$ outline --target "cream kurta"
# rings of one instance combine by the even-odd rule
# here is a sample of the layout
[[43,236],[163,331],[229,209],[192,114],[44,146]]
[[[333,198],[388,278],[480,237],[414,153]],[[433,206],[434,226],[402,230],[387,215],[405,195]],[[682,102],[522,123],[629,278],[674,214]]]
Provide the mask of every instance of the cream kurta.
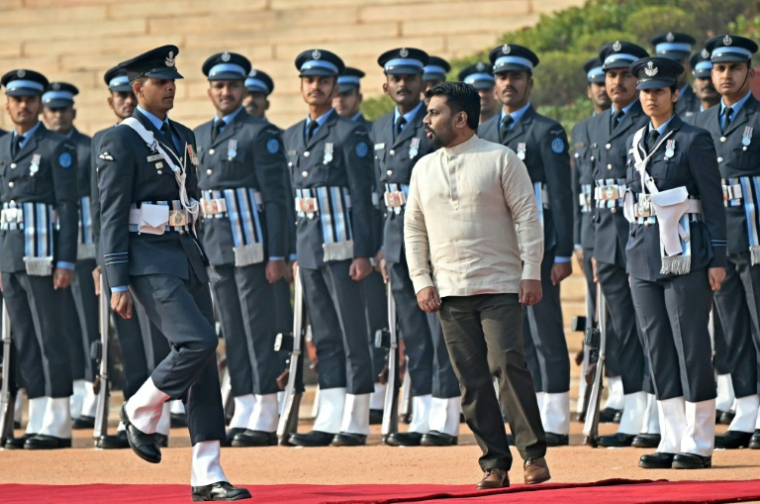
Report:
[[413,170],[405,214],[405,245],[410,274],[416,292],[434,285],[429,265],[432,261],[435,284],[441,297],[504,293],[518,293],[521,279],[540,280],[540,266],[543,254],[543,232],[531,181],[524,164],[510,148],[474,137],[452,148],[443,148],[420,159]]

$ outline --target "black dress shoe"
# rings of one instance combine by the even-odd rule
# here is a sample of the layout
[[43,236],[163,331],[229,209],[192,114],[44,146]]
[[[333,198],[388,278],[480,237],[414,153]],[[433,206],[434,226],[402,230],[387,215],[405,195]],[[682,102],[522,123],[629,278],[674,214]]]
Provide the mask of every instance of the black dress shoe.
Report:
[[28,438],[24,445],[24,449],[31,450],[43,450],[52,449],[71,448],[71,439],[62,438],[41,434]]
[[89,429],[93,429],[95,424],[95,418],[88,416],[81,416],[76,418],[72,422],[72,429],[76,430]]
[[275,432],[270,432],[258,431],[246,429],[241,433],[235,435],[230,446],[237,447],[256,447],[277,445],[277,436]]
[[184,413],[170,413],[170,428],[185,428],[188,426],[186,418]]
[[726,412],[723,410],[716,409],[716,425],[721,423],[721,421],[722,415]]
[[400,433],[396,432],[391,434],[386,438],[385,443],[390,446],[419,446],[421,442],[422,437],[422,433],[412,432]]
[[672,468],[677,469],[702,469],[711,467],[711,457],[704,457],[699,455],[688,453],[679,453],[674,456]]
[[433,430],[423,435],[420,442],[421,446],[452,446],[458,444],[458,437],[439,432],[440,431]]
[[661,434],[643,434],[643,433],[636,436],[633,440],[631,446],[639,448],[657,448],[661,441]]
[[11,437],[7,439],[4,448],[10,450],[19,449],[23,449],[25,444],[28,439],[37,435],[33,433],[31,434],[24,434],[19,437]]
[[614,417],[613,422],[614,423],[619,424],[621,423],[623,411],[622,410],[618,410]]
[[203,486],[192,486],[192,501],[235,501],[253,498],[250,493],[246,488],[237,488],[225,481]]
[[721,415],[719,423],[722,424],[726,425],[730,425],[733,420],[735,416],[735,412],[728,411],[724,411]]
[[638,467],[654,469],[668,469],[672,467],[675,454],[655,452],[656,453],[641,455],[639,462]]
[[369,420],[370,425],[381,425],[383,420],[383,409],[370,409],[370,413]]
[[365,446],[367,437],[366,435],[342,432],[335,435],[329,446],[339,447],[358,446]]
[[292,445],[307,447],[318,447],[329,446],[335,436],[335,434],[319,431],[312,431],[303,435],[298,433],[291,435],[289,440]]
[[227,432],[224,440],[221,441],[221,446],[228,447],[232,446],[232,442],[236,435],[244,433],[247,430],[244,428],[230,428]]
[[715,448],[730,449],[747,448],[754,433],[750,433],[728,430],[725,434],[716,436],[715,441]]
[[565,446],[569,445],[569,435],[563,435],[550,432],[545,432],[546,441],[547,447]]
[[751,439],[749,444],[749,448],[754,449],[760,449],[760,429],[756,429]]
[[126,402],[120,412],[120,418],[126,429],[128,442],[133,451],[141,458],[146,461],[152,463],[161,463],[161,452],[154,434],[147,434],[141,431],[131,424],[125,410]]
[[616,415],[620,413],[621,411],[617,409],[611,408],[605,408],[600,411],[599,418],[599,423],[614,423]]
[[161,448],[164,448],[168,447],[169,436],[164,434],[156,433],[154,434],[156,444]]
[[598,441],[599,446],[608,447],[630,447],[636,435],[630,435],[622,433],[617,433],[613,435],[601,436]]
[[106,435],[97,440],[96,444],[96,448],[103,449],[124,449],[129,448],[129,443],[127,437],[126,431],[118,431],[116,435]]

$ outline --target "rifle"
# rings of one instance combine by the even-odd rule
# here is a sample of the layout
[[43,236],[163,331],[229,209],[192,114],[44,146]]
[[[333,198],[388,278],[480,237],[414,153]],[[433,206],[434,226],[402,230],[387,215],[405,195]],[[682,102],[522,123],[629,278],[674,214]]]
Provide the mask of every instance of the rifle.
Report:
[[[594,305],[590,294],[587,290],[586,303],[586,316],[577,316],[573,318],[572,325],[572,330],[578,332],[584,332],[583,349],[583,358],[581,366],[581,373],[579,381],[578,418],[581,422],[585,421],[588,408],[591,389],[588,385],[587,375],[593,364],[591,361],[591,346],[586,342],[595,341],[596,337],[592,332],[598,330],[597,324],[598,324],[594,311]],[[596,285],[594,289],[599,289]]]
[[109,402],[108,363],[109,339],[109,319],[110,315],[105,276],[105,270],[101,275],[101,286],[99,300],[99,323],[100,341],[93,341],[90,348],[90,356],[95,361],[98,368],[98,372],[93,382],[93,390],[97,397],[93,437],[96,449],[100,447],[101,439],[107,435]]
[[408,356],[405,357],[407,365],[406,368],[407,370],[404,376],[402,387],[400,411],[400,420],[406,424],[411,423],[413,411],[412,402],[413,402],[412,393],[411,376],[408,370],[409,369],[408,362]]
[[592,357],[594,353],[598,354],[596,362],[589,370],[589,374],[593,373],[593,382],[587,387],[591,389],[588,401],[588,405],[583,432],[585,436],[584,443],[597,448],[601,395],[602,397],[607,333],[607,310],[606,299],[602,293],[601,288],[597,287],[597,299],[596,308],[599,331],[586,331],[587,337],[592,341],[587,341]]
[[2,379],[2,388],[0,394],[0,447],[4,447],[7,440],[13,437],[14,411],[16,396],[15,386],[12,386],[11,379],[13,351],[11,335],[11,324],[7,306],[7,302],[3,299],[2,316],[2,332],[3,354]]
[[391,281],[389,277],[388,284],[387,306],[388,310],[388,329],[377,330],[375,341],[375,347],[387,349],[387,365],[381,374],[380,379],[386,386],[381,432],[383,441],[387,440],[388,436],[398,432],[398,401],[399,379],[399,345],[397,327],[396,307],[391,288]]
[[279,445],[284,446],[291,446],[289,439],[291,435],[297,432],[298,416],[303,390],[303,353],[305,333],[303,289],[298,270],[295,276],[295,299],[293,332],[289,334],[281,333],[277,335],[275,343],[275,351],[289,352],[290,356],[287,370],[278,379],[278,383],[286,381],[282,410],[279,420],[277,430]]

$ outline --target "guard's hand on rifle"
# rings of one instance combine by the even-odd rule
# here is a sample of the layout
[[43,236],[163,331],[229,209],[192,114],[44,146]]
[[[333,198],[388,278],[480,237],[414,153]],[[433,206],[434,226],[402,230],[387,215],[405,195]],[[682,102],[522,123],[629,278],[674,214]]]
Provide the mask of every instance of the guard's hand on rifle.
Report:
[[351,264],[349,274],[351,278],[355,281],[360,281],[369,275],[372,271],[372,267],[370,262],[368,258],[355,258]]
[[387,267],[386,262],[384,257],[384,253],[381,249],[377,254],[375,258],[375,267],[376,271],[380,273],[383,277],[384,282],[387,284],[388,282],[388,278]]
[[594,283],[598,283],[597,268],[597,264],[596,260],[593,256],[591,259],[593,274],[593,279]]
[[714,291],[720,290],[722,283],[726,276],[726,272],[725,268],[721,267],[714,267],[708,269],[708,277],[711,289]]
[[133,300],[130,291],[124,291],[122,292],[113,292],[111,295],[111,307],[113,311],[120,315],[123,319],[128,319],[132,318],[133,306]]
[[74,271],[69,269],[63,268],[55,268],[53,278],[54,289],[64,289],[69,287],[74,275]]
[[285,268],[284,277],[287,282],[287,283],[292,284],[294,281],[294,269],[292,263],[288,263]]
[[553,285],[557,285],[572,274],[572,264],[569,260],[568,262],[555,262],[552,268],[551,273],[551,280]]
[[101,268],[102,267],[98,266],[92,271],[92,275],[94,283],[95,292],[96,296],[100,296],[101,292]]
[[435,287],[427,287],[417,292],[417,299],[419,307],[424,311],[428,313],[434,313],[440,310],[442,303]]
[[265,274],[267,280],[270,284],[278,281],[285,275],[286,265],[284,260],[269,260],[266,265]]
[[532,306],[538,303],[542,298],[542,288],[539,280],[521,280],[520,285],[520,289],[519,302],[527,306]]

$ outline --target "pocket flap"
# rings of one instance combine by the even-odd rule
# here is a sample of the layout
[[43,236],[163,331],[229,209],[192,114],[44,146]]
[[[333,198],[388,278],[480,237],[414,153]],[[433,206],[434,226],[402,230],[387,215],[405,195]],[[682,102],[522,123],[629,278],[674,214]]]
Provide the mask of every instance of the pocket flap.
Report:
[[681,203],[688,199],[688,191],[684,185],[679,187],[675,188],[659,192],[659,193],[651,195],[653,202],[657,205],[663,207]]
[[162,205],[143,204],[141,207],[141,223],[144,223],[152,227],[157,228],[166,224],[169,220],[169,207]]

